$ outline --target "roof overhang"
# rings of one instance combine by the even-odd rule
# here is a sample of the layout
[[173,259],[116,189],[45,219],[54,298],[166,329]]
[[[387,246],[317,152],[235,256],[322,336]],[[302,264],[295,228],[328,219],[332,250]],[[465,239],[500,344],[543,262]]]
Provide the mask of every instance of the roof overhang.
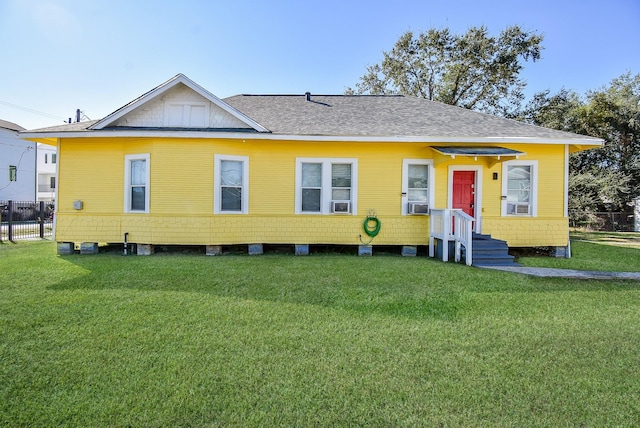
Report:
[[433,146],[432,149],[441,155],[435,160],[437,164],[460,157],[470,157],[477,161],[479,157],[489,159],[490,166],[493,166],[495,163],[514,158],[517,159],[521,156],[526,155],[524,152],[508,148],[493,146]]
[[21,138],[28,139],[86,138],[106,138],[110,137],[123,138],[129,137],[140,138],[163,138],[208,139],[243,139],[318,142],[369,142],[447,144],[457,145],[464,144],[472,144],[480,146],[502,144],[524,144],[545,145],[552,144],[569,145],[574,151],[603,146],[603,140],[586,137],[582,139],[551,139],[524,137],[472,137],[384,135],[313,135],[283,134],[264,132],[237,132],[194,130],[177,130],[132,128],[124,129],[112,128],[97,130],[90,129],[70,131],[56,130],[40,132],[34,131],[26,131],[20,132]]
[[37,136],[28,137],[24,135],[20,134],[20,138],[26,140],[51,146],[57,146],[58,142],[58,138],[50,138],[48,137],[44,138],[40,136],[36,137]]

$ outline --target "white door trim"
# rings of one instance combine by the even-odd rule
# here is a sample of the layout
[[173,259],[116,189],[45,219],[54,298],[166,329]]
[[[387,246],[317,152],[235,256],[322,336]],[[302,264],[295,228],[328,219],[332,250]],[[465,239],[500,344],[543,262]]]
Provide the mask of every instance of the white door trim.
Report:
[[452,209],[453,179],[453,175],[454,171],[475,171],[474,209],[475,219],[475,226],[474,231],[477,233],[481,233],[482,227],[482,175],[483,167],[479,165],[448,165],[448,200],[447,205],[449,209]]

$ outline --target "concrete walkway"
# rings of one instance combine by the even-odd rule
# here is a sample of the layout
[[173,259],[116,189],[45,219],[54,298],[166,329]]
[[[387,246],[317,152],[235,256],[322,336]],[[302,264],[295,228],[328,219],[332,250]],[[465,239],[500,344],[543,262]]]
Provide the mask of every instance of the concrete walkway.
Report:
[[613,272],[591,271],[573,270],[567,269],[545,268],[514,266],[479,266],[483,268],[498,270],[523,274],[532,276],[543,277],[571,278],[582,279],[589,279],[608,280],[612,279],[635,280],[640,280],[640,272]]

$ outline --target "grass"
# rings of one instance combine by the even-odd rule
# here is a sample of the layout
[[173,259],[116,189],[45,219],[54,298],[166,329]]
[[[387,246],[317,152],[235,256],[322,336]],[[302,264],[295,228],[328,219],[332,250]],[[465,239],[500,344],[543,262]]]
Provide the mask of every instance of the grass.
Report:
[[[383,256],[314,255],[305,257],[282,255],[212,257],[159,254],[149,257],[124,257],[114,254],[55,256],[55,243],[0,244],[0,426],[595,426],[637,426],[640,421],[640,289],[637,282],[535,278],[444,263],[430,259]],[[599,244],[575,242],[576,263],[594,254],[609,255]],[[639,249],[613,247],[620,252],[610,258],[639,259]]]
[[639,249],[640,247],[640,233],[620,232],[608,232],[586,231],[575,231],[571,233],[572,240],[598,243]]
[[631,272],[640,272],[640,233],[590,232],[571,232],[571,244],[572,258],[532,257],[522,257],[517,261],[526,266],[546,267],[585,270]]

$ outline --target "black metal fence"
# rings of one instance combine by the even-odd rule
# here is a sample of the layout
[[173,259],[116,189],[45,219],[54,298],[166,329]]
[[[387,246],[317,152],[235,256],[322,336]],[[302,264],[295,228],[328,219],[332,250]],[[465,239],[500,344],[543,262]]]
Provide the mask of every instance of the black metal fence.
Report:
[[630,232],[634,231],[634,225],[635,221],[633,212],[570,212],[569,214],[571,227],[588,229],[595,231],[607,231]]
[[53,230],[53,212],[54,207],[52,203],[27,201],[13,201],[0,201],[0,241],[11,241],[44,238],[51,238]]

